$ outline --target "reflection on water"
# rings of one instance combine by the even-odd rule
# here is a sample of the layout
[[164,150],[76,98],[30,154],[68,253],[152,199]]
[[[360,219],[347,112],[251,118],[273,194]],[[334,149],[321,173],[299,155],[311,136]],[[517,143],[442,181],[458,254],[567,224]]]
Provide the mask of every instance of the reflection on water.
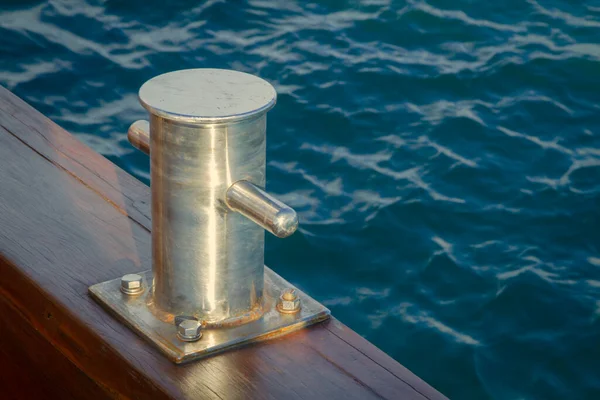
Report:
[[336,316],[451,398],[597,398],[600,394],[600,234],[600,82],[600,4],[544,0],[493,2],[392,1],[388,0],[303,2],[299,1],[197,2],[87,2],[78,0],[6,4],[0,14],[0,82],[94,148],[145,182],[149,180],[147,157],[126,144],[126,127],[145,115],[135,96],[142,83],[161,72],[194,67],[232,68],[259,75],[273,83],[279,92],[278,105],[268,115],[268,188],[300,212],[301,230],[287,241],[267,240],[267,264],[329,307]]

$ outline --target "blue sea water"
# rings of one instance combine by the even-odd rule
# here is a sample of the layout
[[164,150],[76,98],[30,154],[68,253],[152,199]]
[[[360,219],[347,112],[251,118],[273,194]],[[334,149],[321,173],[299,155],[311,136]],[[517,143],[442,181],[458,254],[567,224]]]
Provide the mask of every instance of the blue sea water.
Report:
[[0,82],[100,153],[148,184],[149,159],[128,144],[125,133],[130,122],[147,116],[135,97],[140,86],[155,75],[176,69],[206,67],[235,69],[259,75],[273,83],[279,93],[278,104],[268,115],[268,189],[299,210],[301,229],[289,240],[267,239],[267,264],[329,307],[333,314],[446,395],[456,399],[599,399],[600,387],[600,1],[507,0],[503,1],[442,0],[202,1],[69,1],[38,2],[0,1]]

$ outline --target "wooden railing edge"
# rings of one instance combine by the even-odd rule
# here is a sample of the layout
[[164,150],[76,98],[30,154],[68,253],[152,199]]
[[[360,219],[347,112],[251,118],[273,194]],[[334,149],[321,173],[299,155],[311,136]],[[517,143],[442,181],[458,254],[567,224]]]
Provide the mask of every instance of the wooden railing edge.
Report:
[[[49,162],[98,195],[120,213],[144,230],[150,232],[148,187],[140,182],[82,143],[5,89],[0,87],[0,124],[6,132]],[[333,320],[322,327],[387,372],[403,382],[414,391],[415,398],[424,398],[435,399],[444,397],[438,392],[380,350],[337,320]],[[122,395],[126,390],[115,390],[100,383],[103,389],[118,396]],[[160,384],[151,391],[155,397],[162,389]],[[172,394],[179,392],[175,387],[165,388]],[[16,264],[4,262],[5,267],[11,264],[13,269]],[[38,330],[34,323],[30,321],[31,326]],[[145,380],[143,373],[138,379]],[[379,392],[375,391],[378,396],[383,397]],[[75,356],[68,357],[72,361]]]

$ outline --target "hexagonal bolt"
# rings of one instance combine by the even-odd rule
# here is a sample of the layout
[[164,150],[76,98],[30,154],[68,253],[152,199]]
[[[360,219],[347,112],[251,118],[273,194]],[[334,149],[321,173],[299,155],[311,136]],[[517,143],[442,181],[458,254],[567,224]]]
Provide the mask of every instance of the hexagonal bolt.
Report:
[[291,314],[295,313],[299,311],[301,307],[301,303],[300,299],[297,295],[295,289],[291,288],[285,288],[281,293],[277,302],[276,309],[281,313]]
[[182,320],[177,327],[177,337],[181,340],[187,342],[191,342],[199,340],[202,336],[201,327],[202,326],[199,321],[190,319]]
[[144,291],[143,282],[142,276],[138,274],[126,274],[121,279],[121,285],[120,289],[124,294],[129,295],[134,295],[142,293]]

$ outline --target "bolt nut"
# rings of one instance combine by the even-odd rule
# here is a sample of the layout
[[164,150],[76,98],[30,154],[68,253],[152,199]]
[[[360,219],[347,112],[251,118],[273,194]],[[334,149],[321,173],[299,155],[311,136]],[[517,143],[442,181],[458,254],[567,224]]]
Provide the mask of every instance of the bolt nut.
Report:
[[198,341],[202,336],[201,328],[202,326],[200,322],[196,320],[190,319],[186,319],[181,321],[177,327],[177,335],[180,340],[188,342]]
[[127,295],[134,295],[142,293],[144,291],[143,282],[142,276],[138,274],[126,274],[121,279],[121,286],[120,288],[123,293]]
[[295,289],[291,288],[287,288],[282,291],[280,296],[278,300],[276,308],[281,313],[285,313],[292,314],[297,312],[300,310],[301,306],[300,298],[297,295]]

